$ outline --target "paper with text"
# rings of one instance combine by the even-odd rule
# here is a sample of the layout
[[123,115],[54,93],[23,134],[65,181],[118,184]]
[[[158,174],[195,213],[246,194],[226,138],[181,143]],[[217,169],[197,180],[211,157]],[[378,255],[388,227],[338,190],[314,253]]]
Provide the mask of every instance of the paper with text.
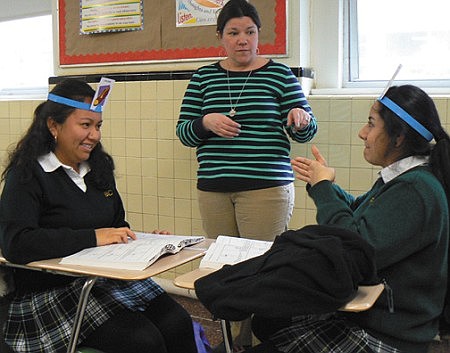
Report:
[[243,238],[220,235],[211,245],[202,259],[199,267],[202,268],[206,267],[220,269],[224,264],[232,265],[237,263],[263,254],[272,246],[273,242]]
[[202,241],[205,237],[199,236],[166,235],[135,232],[137,239],[121,244],[114,244],[84,249],[72,255],[63,258],[59,263],[63,264],[80,265],[111,268],[137,270],[142,270],[152,264],[160,257],[165,254],[175,254],[185,247]]

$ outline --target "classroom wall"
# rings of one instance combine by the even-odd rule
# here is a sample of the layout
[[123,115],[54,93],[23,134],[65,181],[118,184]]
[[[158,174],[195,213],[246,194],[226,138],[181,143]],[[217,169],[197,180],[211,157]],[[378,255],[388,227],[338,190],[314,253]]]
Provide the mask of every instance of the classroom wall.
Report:
[[33,0],[0,0],[0,21],[16,19],[27,17],[37,16],[51,14],[52,12],[52,5],[51,0],[41,0],[37,1]]
[[[174,134],[180,105],[188,80],[163,80],[139,82],[116,82],[109,102],[104,112],[103,143],[115,160],[118,187],[123,197],[128,219],[135,230],[150,231],[156,228],[170,230],[177,234],[203,234],[196,196],[196,168],[195,150],[182,145]],[[292,143],[292,155],[308,155],[312,143],[317,144],[330,164],[337,169],[337,183],[356,194],[368,189],[376,177],[377,168],[370,166],[362,157],[363,143],[357,136],[358,131],[367,119],[369,108],[376,97],[368,96],[310,96],[309,101],[318,120],[318,133],[311,143],[303,144]],[[8,145],[15,143],[31,122],[32,114],[39,101],[0,101],[0,155],[2,166],[6,156]],[[289,228],[299,228],[307,224],[315,223],[315,207],[306,194],[304,182],[296,181],[296,199],[293,217]],[[442,120],[449,131],[450,120],[450,97],[434,97]],[[195,262],[166,273],[161,277],[170,279],[195,267]]]
[[[139,81],[134,78],[124,82],[116,82],[109,102],[104,112],[103,143],[116,162],[116,172],[118,187],[123,199],[129,221],[134,229],[140,231],[150,231],[156,228],[170,230],[177,234],[203,234],[196,196],[196,176],[197,164],[194,150],[182,145],[174,134],[179,108],[188,80],[184,79]],[[319,132],[310,144],[292,144],[292,156],[309,154],[311,144],[317,144],[330,165],[337,169],[337,182],[346,189],[356,194],[367,190],[376,178],[378,169],[366,163],[362,155],[363,145],[357,136],[358,131],[366,121],[369,109],[376,96],[313,95],[308,98],[318,121]],[[33,110],[41,101],[23,100],[0,101],[0,173],[2,169],[10,144],[15,144],[31,122]],[[307,23],[309,14],[309,0],[289,2],[288,20],[290,56],[279,60],[292,67],[309,66],[309,27],[300,31],[299,22]],[[145,71],[174,70],[189,70],[201,63],[195,62],[165,64],[157,63],[127,67],[120,66],[84,67],[58,69],[57,75],[86,74],[101,74],[128,71]],[[296,228],[315,223],[315,207],[306,194],[304,182],[296,181],[296,195],[295,206],[290,228]],[[443,121],[448,131],[450,122],[450,97],[435,96],[435,101]],[[163,274],[169,279],[196,266],[195,262]],[[54,7],[57,1],[51,0]]]

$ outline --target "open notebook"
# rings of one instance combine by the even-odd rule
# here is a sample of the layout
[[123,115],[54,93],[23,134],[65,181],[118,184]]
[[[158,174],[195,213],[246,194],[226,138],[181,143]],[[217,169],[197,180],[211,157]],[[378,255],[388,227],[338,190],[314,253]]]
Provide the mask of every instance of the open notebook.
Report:
[[170,235],[155,234],[136,232],[137,240],[131,240],[125,244],[114,244],[84,249],[72,255],[62,258],[60,264],[81,265],[95,267],[114,268],[128,270],[143,270],[149,266],[162,256],[166,254],[175,254],[187,246],[202,242],[205,238],[202,236],[192,236]]

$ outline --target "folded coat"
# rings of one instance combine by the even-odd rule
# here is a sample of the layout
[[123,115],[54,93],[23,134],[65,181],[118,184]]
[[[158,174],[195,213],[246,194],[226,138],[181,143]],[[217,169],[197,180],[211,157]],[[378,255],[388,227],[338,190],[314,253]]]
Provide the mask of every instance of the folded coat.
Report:
[[378,283],[373,248],[358,234],[342,228],[323,225],[309,225],[297,230],[289,230],[276,237],[272,246],[266,253],[231,266],[227,265],[215,272],[197,280],[194,284],[197,296],[202,303],[215,317],[235,321],[240,321],[254,314],[270,318],[287,318],[300,315],[329,313],[337,310],[354,297],[357,291],[358,285]]

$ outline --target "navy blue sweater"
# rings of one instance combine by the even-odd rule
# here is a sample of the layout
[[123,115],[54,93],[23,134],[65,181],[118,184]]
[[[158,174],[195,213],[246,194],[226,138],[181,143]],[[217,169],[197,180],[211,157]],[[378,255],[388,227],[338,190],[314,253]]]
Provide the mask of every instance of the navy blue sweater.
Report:
[[[300,85],[290,68],[280,63],[269,61],[265,66],[251,72],[226,71],[217,63],[202,67],[195,72],[188,86],[182,103],[176,131],[180,140],[184,145],[197,148],[197,158],[199,163],[198,178],[198,189],[206,191],[217,191],[228,192],[267,188],[291,183],[294,179],[290,159],[290,139],[299,142],[306,142],[311,140],[317,132],[317,123]],[[231,105],[236,106],[237,112],[233,119],[241,125],[240,135],[233,138],[224,138],[204,129],[202,120],[205,115],[213,113],[229,114]],[[297,132],[286,126],[288,112],[294,108],[300,108],[308,112],[311,118],[310,124]]]
[[[96,246],[95,228],[129,226],[125,219],[125,213],[120,196],[115,187],[108,190],[100,190],[95,187],[90,178],[89,173],[85,176],[87,191],[83,192],[70,178],[61,167],[50,173],[45,172],[37,162],[32,167],[32,178],[25,183],[21,182],[22,177],[15,168],[11,169],[6,178],[0,202],[0,246],[6,259],[14,263],[24,264],[33,261],[66,256],[88,247]],[[16,286],[19,293],[49,288],[66,283],[74,279],[69,277],[51,275],[40,272],[18,270],[15,277]]]

